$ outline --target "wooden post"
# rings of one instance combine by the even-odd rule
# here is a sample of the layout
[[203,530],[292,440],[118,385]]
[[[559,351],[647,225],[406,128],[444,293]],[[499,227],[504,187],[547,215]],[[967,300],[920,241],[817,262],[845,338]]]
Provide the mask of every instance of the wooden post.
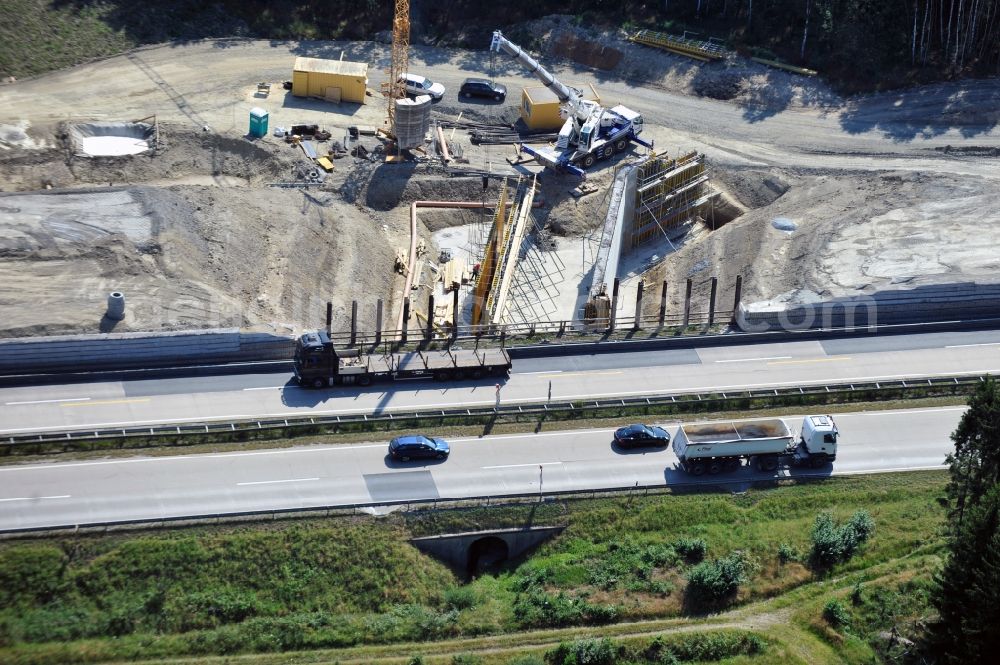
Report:
[[708,325],[711,326],[714,324],[715,310],[717,293],[718,277],[712,277],[711,282],[710,300],[709,309]]
[[663,327],[665,323],[667,304],[668,283],[665,279],[662,284],[660,303],[659,318],[658,327]]
[[736,278],[735,293],[733,307],[732,319],[731,321],[732,325],[736,325],[737,319],[737,314],[741,300],[742,280],[742,276],[739,274]]
[[376,311],[376,325],[374,345],[377,347],[381,342],[383,321],[383,301],[381,298],[377,300]]
[[686,288],[683,319],[683,326],[686,327],[689,325],[690,317],[690,305],[693,282],[691,278],[686,279]]
[[329,337],[331,332],[332,322],[332,302],[327,301],[326,306],[326,332]]
[[612,296],[610,304],[609,318],[608,331],[609,333],[613,332],[616,324],[616,316],[619,292],[620,282],[619,278],[615,278],[613,284]]
[[633,329],[637,331],[641,329],[642,315],[642,308],[644,288],[644,281],[640,280],[637,289],[636,306]]
[[434,329],[433,329],[435,305],[434,300],[434,295],[430,294],[428,299],[427,314],[427,325],[425,337],[428,341],[433,339],[434,333]]
[[356,345],[357,335],[357,324],[358,304],[356,300],[352,300],[351,326],[350,339],[350,346],[352,347]]
[[457,339],[458,335],[459,313],[459,287],[457,283],[454,285],[453,296],[453,322],[452,335],[453,339]]
[[402,329],[400,332],[400,341],[405,344],[408,338],[408,323],[410,316],[410,298],[404,296],[403,305]]

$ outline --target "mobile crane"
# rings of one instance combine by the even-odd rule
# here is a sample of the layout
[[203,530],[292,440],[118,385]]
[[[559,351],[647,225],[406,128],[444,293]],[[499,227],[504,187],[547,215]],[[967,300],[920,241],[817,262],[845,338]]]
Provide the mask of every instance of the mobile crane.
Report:
[[521,144],[519,149],[535,158],[539,163],[557,170],[566,170],[582,177],[595,162],[623,151],[633,142],[651,149],[654,144],[639,138],[643,127],[642,115],[620,104],[607,110],[596,102],[584,99],[581,92],[562,83],[519,47],[507,39],[498,30],[493,33],[490,51],[506,53],[521,62],[539,78],[545,86],[555,94],[562,104],[560,114],[565,122],[559,133],[554,147],[531,147]]

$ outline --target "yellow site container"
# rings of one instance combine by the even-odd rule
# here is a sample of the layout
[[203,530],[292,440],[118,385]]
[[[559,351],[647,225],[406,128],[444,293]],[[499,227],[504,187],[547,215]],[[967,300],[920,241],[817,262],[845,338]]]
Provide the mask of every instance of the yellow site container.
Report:
[[[561,105],[557,96],[550,90],[544,86],[522,88],[521,118],[528,128],[534,130],[553,130],[561,128],[565,121],[558,115]],[[590,84],[568,84],[569,86],[582,91],[584,99],[594,101],[600,104],[601,100],[595,88]]]
[[367,73],[368,63],[301,57],[296,57],[292,79],[292,94],[299,97],[317,97],[336,102],[350,102],[364,104],[368,82]]

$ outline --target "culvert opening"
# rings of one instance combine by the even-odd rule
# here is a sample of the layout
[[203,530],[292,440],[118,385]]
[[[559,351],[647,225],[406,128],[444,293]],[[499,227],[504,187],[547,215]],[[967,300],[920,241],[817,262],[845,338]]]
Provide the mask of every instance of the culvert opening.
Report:
[[94,122],[74,124],[69,127],[69,135],[74,155],[85,157],[122,156],[140,154],[152,149],[155,132],[153,125],[140,122]]
[[492,572],[498,570],[503,563],[509,558],[509,549],[507,543],[501,538],[494,536],[488,536],[476,540],[469,546],[467,572],[471,578],[485,572]]

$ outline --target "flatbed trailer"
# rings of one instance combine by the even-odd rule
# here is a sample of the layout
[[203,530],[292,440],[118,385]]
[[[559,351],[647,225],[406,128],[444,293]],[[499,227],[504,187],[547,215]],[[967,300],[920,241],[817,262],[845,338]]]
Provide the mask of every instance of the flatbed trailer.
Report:
[[317,388],[333,385],[368,385],[376,381],[432,378],[439,381],[477,379],[487,376],[507,376],[511,368],[511,359],[503,347],[453,348],[399,352],[367,353],[357,348],[337,349],[324,331],[305,333],[296,342],[294,370],[300,385]]

